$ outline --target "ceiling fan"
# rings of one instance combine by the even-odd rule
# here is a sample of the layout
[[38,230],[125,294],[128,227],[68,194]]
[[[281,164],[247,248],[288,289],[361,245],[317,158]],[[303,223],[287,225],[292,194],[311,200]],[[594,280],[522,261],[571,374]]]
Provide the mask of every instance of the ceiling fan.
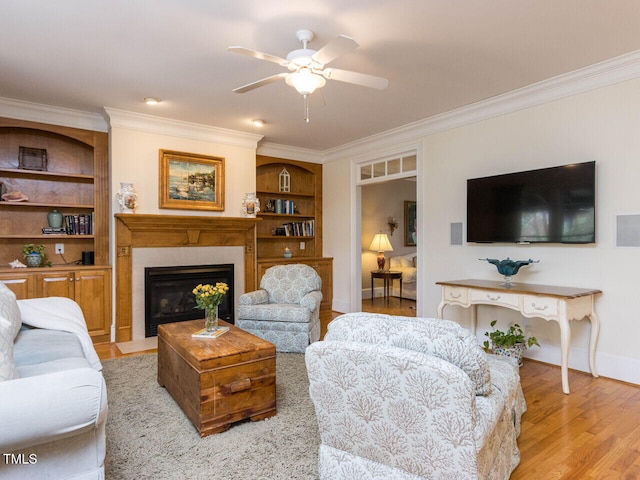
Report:
[[286,59],[273,55],[238,46],[227,47],[230,52],[247,55],[258,59],[268,61],[288,68],[289,72],[282,72],[234,89],[234,93],[244,93],[265,85],[284,79],[287,84],[295,88],[304,98],[305,121],[309,122],[308,96],[312,94],[316,89],[321,88],[326,84],[326,80],[334,80],[377,89],[385,89],[388,85],[388,80],[384,78],[346,70],[331,68],[325,68],[327,64],[339,57],[353,50],[359,46],[353,38],[341,35],[328,43],[318,51],[307,48],[309,42],[314,39],[315,35],[311,30],[300,30],[296,32],[296,36],[303,45],[302,49],[293,50],[287,54]]

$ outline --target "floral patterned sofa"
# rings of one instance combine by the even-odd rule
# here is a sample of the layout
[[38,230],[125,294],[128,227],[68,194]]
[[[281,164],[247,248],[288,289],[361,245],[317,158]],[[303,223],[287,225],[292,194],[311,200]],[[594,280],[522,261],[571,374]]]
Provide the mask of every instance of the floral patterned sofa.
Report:
[[257,336],[275,344],[277,352],[292,352],[303,353],[309,344],[319,340],[320,336],[319,308],[322,300],[321,285],[321,278],[313,268],[304,264],[276,265],[267,269],[260,282],[260,289],[240,295],[237,313],[236,326]]
[[319,479],[425,479],[434,480],[507,479],[520,460],[517,443],[522,415],[526,408],[516,363],[512,359],[485,354],[473,334],[452,321],[365,313],[349,313],[333,320],[323,341],[312,344],[306,349],[306,361],[310,383],[310,395],[315,407],[321,438],[319,453]]

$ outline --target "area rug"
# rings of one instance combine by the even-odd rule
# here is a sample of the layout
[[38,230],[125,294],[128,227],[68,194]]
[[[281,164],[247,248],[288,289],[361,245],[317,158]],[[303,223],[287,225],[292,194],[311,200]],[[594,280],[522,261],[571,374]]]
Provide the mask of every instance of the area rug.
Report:
[[109,408],[106,430],[107,448],[105,467],[107,480],[132,479],[185,479],[264,480],[317,479],[317,468],[319,437],[315,413],[308,392],[308,381],[303,354],[278,353],[276,362],[277,416],[257,422],[246,421],[235,424],[226,432],[201,438],[198,432],[167,391],[157,383],[157,354],[149,353],[135,356],[103,361],[103,372],[107,385]]

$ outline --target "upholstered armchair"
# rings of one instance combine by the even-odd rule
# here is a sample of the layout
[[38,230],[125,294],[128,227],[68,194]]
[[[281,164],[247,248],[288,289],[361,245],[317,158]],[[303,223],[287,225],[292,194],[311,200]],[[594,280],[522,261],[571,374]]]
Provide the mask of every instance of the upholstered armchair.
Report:
[[507,480],[520,460],[517,442],[522,414],[526,408],[520,384],[517,363],[511,359],[485,354],[473,333],[450,321],[352,312],[330,322],[324,341],[313,344],[306,349],[306,361],[310,385],[310,395],[315,407],[321,440],[319,451],[319,478],[332,480],[362,478],[377,479],[433,480],[476,479]]
[[320,277],[314,269],[304,264],[276,265],[267,269],[260,282],[260,289],[240,295],[237,313],[236,326],[276,345],[276,350],[280,352],[294,352],[303,353],[308,345],[319,340],[320,333],[319,309],[322,298]]

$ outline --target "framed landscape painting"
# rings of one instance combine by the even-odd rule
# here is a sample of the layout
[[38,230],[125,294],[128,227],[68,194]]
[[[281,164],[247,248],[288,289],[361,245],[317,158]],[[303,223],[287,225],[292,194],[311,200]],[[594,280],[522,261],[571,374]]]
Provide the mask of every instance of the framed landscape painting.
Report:
[[166,150],[160,150],[159,155],[160,164],[159,187],[159,208],[224,211],[224,158]]
[[416,201],[404,201],[404,216],[405,238],[405,246],[416,246],[417,242],[416,219]]

